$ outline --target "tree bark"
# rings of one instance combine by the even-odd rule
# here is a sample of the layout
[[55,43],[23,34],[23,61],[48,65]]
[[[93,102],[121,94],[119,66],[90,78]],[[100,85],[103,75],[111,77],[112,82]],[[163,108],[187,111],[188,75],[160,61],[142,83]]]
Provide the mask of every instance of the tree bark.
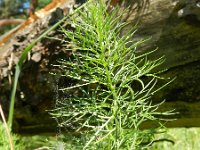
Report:
[[36,8],[38,5],[38,0],[31,0],[29,11],[29,16],[33,16],[35,13]]
[[4,20],[0,20],[0,26],[8,25],[13,24],[20,24],[25,21],[22,19],[2,19]]
[[[160,75],[167,79],[176,77],[176,80],[153,96],[153,102],[159,102],[165,99],[165,103],[160,107],[160,111],[163,111],[175,109],[176,114],[166,118],[171,119],[178,119],[165,124],[169,127],[200,127],[200,76],[200,25],[200,9],[196,0],[187,0],[183,1],[175,0],[173,2],[170,0],[128,0],[120,7],[126,7],[130,6],[131,9],[125,18],[126,21],[130,22],[130,26],[125,27],[124,32],[131,26],[138,23],[138,32],[133,36],[134,40],[146,38],[152,38],[139,47],[137,52],[138,54],[150,51],[156,48],[160,48],[157,51],[150,55],[149,59],[156,59],[165,56],[166,61],[157,70],[167,69]],[[35,45],[27,60],[24,65],[19,81],[18,91],[16,97],[15,122],[15,130],[19,132],[46,132],[55,131],[56,122],[50,118],[46,110],[54,109],[57,92],[57,87],[61,81],[50,74],[53,70],[52,64],[56,64],[56,59],[67,57],[68,54],[63,50],[62,41],[45,39]],[[0,101],[3,105],[5,112],[8,112],[8,106],[10,97],[11,89],[10,83],[13,79],[13,70],[24,48],[37,37],[46,29],[59,20],[57,19],[49,19],[58,14],[58,6],[62,11],[65,16],[67,13],[66,8],[70,8],[68,0],[66,3],[58,4],[42,18],[38,16],[31,22],[29,18],[28,23],[23,24],[5,36],[0,39],[0,80]],[[62,38],[62,34],[57,31],[53,31],[47,36],[51,37]],[[164,80],[157,85],[158,87],[169,80]],[[142,126],[147,127],[153,124],[148,122]],[[56,18],[62,18],[62,15]]]

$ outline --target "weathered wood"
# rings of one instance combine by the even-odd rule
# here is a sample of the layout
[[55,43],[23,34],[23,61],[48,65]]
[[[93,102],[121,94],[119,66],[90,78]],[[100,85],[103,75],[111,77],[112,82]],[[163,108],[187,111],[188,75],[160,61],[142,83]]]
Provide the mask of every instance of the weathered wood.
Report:
[[143,12],[135,19],[135,16],[133,15],[128,19],[134,23],[137,20],[139,20],[139,28],[136,34],[137,38],[151,37],[150,41],[141,47],[142,51],[145,51],[150,49],[159,48],[154,54],[152,54],[150,59],[158,58],[162,56],[165,56],[166,61],[159,69],[167,68],[168,70],[163,73],[162,76],[171,78],[176,77],[176,80],[167,87],[158,93],[154,98],[156,100],[162,100],[162,99],[166,101],[163,106],[161,106],[160,110],[170,110],[174,109],[179,114],[170,117],[178,120],[167,123],[167,126],[172,127],[182,127],[186,126],[189,127],[193,126],[198,127],[200,126],[199,118],[200,110],[200,95],[199,97],[200,89],[199,85],[200,81],[199,73],[200,75],[200,33],[200,12],[199,1],[191,0],[176,0],[172,2],[171,0],[150,0],[149,3],[148,8]]
[[[133,25],[138,21],[138,31],[133,38],[138,39],[151,37],[151,39],[138,48],[138,53],[149,51],[158,47],[159,49],[148,58],[153,59],[158,58],[164,55],[166,59],[165,63],[158,69],[162,69],[168,68],[161,75],[167,78],[172,78],[176,77],[176,80],[167,87],[153,97],[154,102],[165,100],[167,101],[160,107],[160,111],[176,109],[177,115],[168,117],[173,119],[176,118],[178,120],[167,123],[168,127],[200,126],[200,85],[200,39],[200,14],[199,1],[193,0],[135,0],[127,0],[123,6],[131,5],[132,9],[126,19]],[[52,71],[51,64],[55,64],[56,58],[63,57],[67,55],[62,49],[61,41],[44,39],[33,48],[28,60],[24,63],[24,68],[20,77],[16,103],[15,122],[16,124],[15,129],[18,131],[28,132],[33,131],[47,131],[54,130],[56,123],[48,117],[46,110],[54,108],[55,103],[56,87],[58,83],[53,76],[48,73]],[[8,81],[8,77],[12,75],[13,67],[16,63],[24,47],[33,40],[47,28],[51,25],[50,21],[53,13],[56,9],[49,14],[28,25],[25,29],[15,33],[13,37],[9,37],[10,40],[0,47],[0,68],[1,72],[0,93],[0,100],[3,105],[6,112],[7,112],[11,88]],[[59,32],[55,31],[48,36],[60,37],[62,35]],[[53,23],[59,20],[53,19]]]
[[[14,128],[16,131],[31,132],[40,131],[38,132],[46,131],[55,130],[56,123],[55,120],[51,119],[46,110],[54,108],[54,103],[56,94],[54,90],[56,86],[52,75],[48,74],[50,73],[52,68],[51,65],[56,63],[57,58],[66,56],[65,52],[61,48],[61,41],[45,38],[34,46],[27,59],[27,60],[24,64],[20,77],[17,91],[16,100],[15,117]],[[75,2],[72,0],[63,0],[55,1],[55,0],[44,8],[36,13],[35,17],[30,17],[27,21],[3,36],[0,40],[0,102],[3,106],[5,112],[8,113],[9,103],[11,91],[11,83],[13,79],[14,66],[18,62],[19,58],[23,51],[26,46],[27,46],[35,39],[50,27],[63,17],[68,14],[69,10]],[[52,31],[48,36],[58,38],[63,35],[56,31]]]

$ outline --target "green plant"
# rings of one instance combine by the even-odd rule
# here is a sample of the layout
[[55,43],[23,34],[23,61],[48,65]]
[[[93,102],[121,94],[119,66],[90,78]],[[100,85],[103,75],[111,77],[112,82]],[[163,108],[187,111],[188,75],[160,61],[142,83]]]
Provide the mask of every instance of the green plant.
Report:
[[23,142],[21,141],[20,136],[16,135],[17,134],[10,133],[12,137],[12,145],[10,145],[9,137],[7,135],[4,124],[3,125],[0,121],[0,149],[3,150],[21,150],[25,149],[25,146]]
[[6,132],[5,131],[4,125],[0,122],[0,149],[5,150],[23,150],[25,147],[24,143],[21,141],[19,136],[15,134],[12,134],[12,142],[13,146],[12,144],[13,147],[11,147],[9,139]]
[[2,119],[3,122],[0,121],[0,149],[7,150],[19,150],[24,149],[24,145],[23,142],[21,142],[19,137],[17,135],[13,134],[11,134],[10,129],[6,122],[2,107],[1,106],[0,104],[0,115]]
[[[94,1],[90,2],[86,7],[77,11],[77,13],[68,20],[67,26],[72,25],[73,29],[61,27],[62,32],[65,34],[67,43],[71,47],[66,49],[71,53],[71,57],[65,60],[60,60],[58,66],[62,72],[60,76],[68,78],[68,82],[72,81],[72,85],[59,89],[59,90],[69,95],[64,100],[58,101],[56,110],[52,110],[51,115],[60,121],[59,125],[62,126],[72,127],[76,132],[81,133],[81,139],[78,143],[80,149],[103,149],[107,150],[116,149],[138,149],[144,147],[150,143],[154,134],[154,130],[141,130],[140,126],[144,121],[151,120],[158,120],[153,116],[160,104],[152,105],[151,96],[163,87],[154,90],[158,77],[151,71],[163,62],[162,58],[152,61],[148,60],[149,53],[138,56],[136,56],[135,52],[138,46],[145,41],[133,41],[132,38],[137,27],[134,27],[122,35],[121,31],[128,24],[121,21],[125,12],[121,10],[117,7],[109,11],[105,1],[101,0],[100,2]],[[146,76],[148,80],[142,80]]]

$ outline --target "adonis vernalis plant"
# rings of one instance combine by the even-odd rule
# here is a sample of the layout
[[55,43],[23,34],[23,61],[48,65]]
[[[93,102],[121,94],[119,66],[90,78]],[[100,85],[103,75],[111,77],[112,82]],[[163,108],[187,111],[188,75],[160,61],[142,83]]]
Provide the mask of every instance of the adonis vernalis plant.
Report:
[[[71,53],[70,58],[60,60],[58,66],[62,73],[56,75],[69,79],[65,82],[72,82],[68,86],[58,89],[65,95],[64,100],[58,100],[57,108],[51,111],[51,115],[59,120],[60,127],[70,127],[82,135],[81,141],[79,141],[79,145],[82,145],[81,149],[103,149],[107,150],[116,149],[126,149],[135,150],[147,146],[143,143],[148,143],[152,141],[153,129],[141,130],[140,127],[143,122],[149,120],[157,120],[154,115],[160,104],[152,105],[151,96],[163,87],[155,90],[155,84],[159,78],[151,71],[163,62],[163,58],[151,61],[147,58],[149,54],[145,54],[138,56],[136,54],[137,47],[145,41],[142,40],[138,41],[132,40],[137,27],[134,27],[122,35],[122,30],[128,24],[122,21],[123,15],[127,12],[116,7],[112,10],[108,9],[108,1],[91,1],[83,8],[77,11],[77,13],[70,18],[65,25],[60,28],[64,34],[67,46],[66,50]],[[143,80],[143,76],[148,76],[148,82]],[[65,26],[71,26],[71,28],[65,28]]]

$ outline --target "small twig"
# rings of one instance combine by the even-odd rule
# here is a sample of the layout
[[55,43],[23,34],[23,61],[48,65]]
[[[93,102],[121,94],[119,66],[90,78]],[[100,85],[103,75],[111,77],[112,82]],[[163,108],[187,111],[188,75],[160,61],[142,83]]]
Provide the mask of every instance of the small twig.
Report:
[[12,81],[11,77],[12,71],[12,67],[14,60],[13,61],[14,55],[12,51],[9,61],[8,72],[8,74],[9,84],[12,85]]
[[4,20],[0,20],[0,26],[3,26],[12,24],[16,24],[17,25],[22,23],[26,20],[20,19],[2,19]]
[[163,138],[161,139],[156,140],[149,142],[143,142],[142,145],[147,145],[151,146],[156,143],[159,142],[168,142],[172,144],[173,145],[176,143],[174,141],[170,139]]
[[49,147],[43,146],[44,147],[40,147],[33,150],[49,150]]
[[152,142],[152,146],[154,143],[161,142],[168,142],[174,145],[176,143],[174,141],[169,139],[164,138],[162,139],[155,140]]
[[3,110],[1,104],[0,105],[0,112],[3,122],[4,126],[6,130],[6,134],[7,133],[10,145],[10,150],[14,150],[14,147],[11,135],[7,124],[4,116]]

